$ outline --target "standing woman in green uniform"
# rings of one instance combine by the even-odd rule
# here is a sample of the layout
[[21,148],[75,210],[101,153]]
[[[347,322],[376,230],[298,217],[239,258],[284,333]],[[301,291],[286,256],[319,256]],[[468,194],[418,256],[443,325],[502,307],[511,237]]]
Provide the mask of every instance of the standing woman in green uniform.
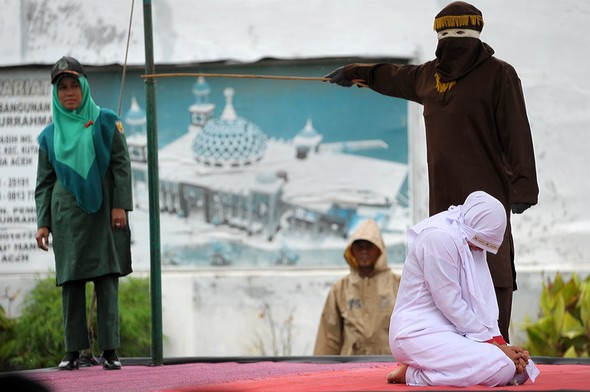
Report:
[[131,172],[129,157],[122,123],[113,111],[101,108],[94,103],[82,65],[73,57],[63,57],[52,67],[51,76],[53,87],[52,112],[54,121],[46,127],[39,136],[39,155],[35,196],[37,211],[37,245],[47,252],[50,232],[56,265],[56,284],[62,287],[62,299],[66,355],[57,368],[71,370],[78,368],[79,351],[89,347],[87,328],[85,288],[86,282],[93,281],[97,298],[98,342],[101,349],[104,369],[121,369],[121,364],[115,351],[120,346],[118,304],[118,278],[131,272],[130,234],[127,212],[132,209]]

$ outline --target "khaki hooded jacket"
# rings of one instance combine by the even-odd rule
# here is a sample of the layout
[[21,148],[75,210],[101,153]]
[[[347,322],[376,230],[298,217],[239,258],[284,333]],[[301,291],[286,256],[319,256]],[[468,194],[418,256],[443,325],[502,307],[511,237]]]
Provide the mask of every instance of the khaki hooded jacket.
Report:
[[[350,267],[350,273],[337,281],[332,285],[322,313],[314,350],[314,355],[390,355],[388,336],[389,324],[401,278],[393,272],[388,266],[385,246],[379,228],[373,220],[367,220],[360,225],[352,235],[344,253],[344,257]],[[368,240],[381,250],[381,254],[376,263],[373,274],[368,277],[360,277],[358,270],[358,265],[351,251],[351,246],[354,240]]]

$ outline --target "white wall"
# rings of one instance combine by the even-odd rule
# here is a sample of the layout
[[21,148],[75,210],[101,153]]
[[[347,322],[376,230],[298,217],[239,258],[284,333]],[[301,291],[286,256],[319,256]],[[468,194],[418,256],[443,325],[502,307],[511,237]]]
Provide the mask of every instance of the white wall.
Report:
[[[278,355],[312,355],[320,315],[331,283],[346,271],[324,271],[304,270],[276,271],[262,271],[178,272],[163,272],[163,317],[164,333],[167,337],[164,353],[165,357],[194,356],[253,356],[262,355],[259,345],[262,341],[266,355],[273,355],[275,348]],[[272,321],[264,306],[269,305]],[[273,346],[273,330],[276,340]],[[289,347],[289,351],[285,351],[284,346]]]
[[[272,355],[272,332],[268,317],[262,317],[264,304],[269,304],[272,312],[277,339],[276,347],[288,342],[293,356],[312,355],[321,312],[331,284],[348,271],[331,269],[327,270],[221,271],[164,271],[162,279],[163,303],[163,332],[167,339],[164,346],[164,357],[219,356],[255,356],[262,355],[256,344],[261,337],[267,350],[265,355]],[[528,340],[523,325],[526,320],[537,320],[538,306],[542,280],[555,277],[556,270],[527,269],[520,272],[519,279],[520,288],[515,293],[510,331],[512,344],[524,344]],[[286,321],[291,317],[292,334],[279,335],[282,327],[285,332]],[[590,267],[576,270],[582,279],[590,274]],[[279,355],[285,354],[279,347]],[[401,273],[400,269],[395,269],[395,273]],[[567,272],[563,278],[569,277]]]
[[[164,270],[162,276],[162,317],[165,357],[250,356],[262,355],[257,343],[263,340],[267,355],[273,355],[272,330],[268,316],[263,316],[265,303],[269,305],[273,316],[278,352],[281,356],[286,353],[280,346],[287,342],[293,356],[312,355],[321,312],[331,284],[347,272],[345,268],[325,270],[289,269],[260,271],[256,270]],[[519,277],[519,290],[515,292],[510,333],[513,344],[524,344],[527,340],[523,325],[527,319],[536,320],[542,281],[555,276],[556,270],[548,269],[541,271],[535,268],[521,270]],[[0,292],[12,295],[19,289],[22,295],[34,287],[35,277],[28,275],[2,275],[0,279]],[[21,301],[13,302],[10,309],[8,299],[0,295],[0,304],[13,315]],[[590,274],[590,266],[576,270],[583,279]],[[147,277],[149,273],[139,272],[132,275],[136,277]],[[290,335],[286,331],[289,323],[292,328]],[[567,271],[564,277],[569,278]]]

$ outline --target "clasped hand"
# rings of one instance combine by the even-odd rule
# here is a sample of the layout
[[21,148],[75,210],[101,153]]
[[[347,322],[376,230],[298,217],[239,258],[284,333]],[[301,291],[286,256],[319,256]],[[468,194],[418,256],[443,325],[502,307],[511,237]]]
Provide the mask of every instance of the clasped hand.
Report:
[[517,373],[523,373],[530,358],[529,352],[521,347],[517,346],[507,345],[498,345],[499,348],[512,360],[515,365]]

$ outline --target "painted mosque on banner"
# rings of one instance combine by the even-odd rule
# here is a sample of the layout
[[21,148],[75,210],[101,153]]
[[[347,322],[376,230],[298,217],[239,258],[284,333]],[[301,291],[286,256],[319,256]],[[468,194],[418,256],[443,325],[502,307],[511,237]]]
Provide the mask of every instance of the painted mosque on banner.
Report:
[[[331,243],[341,253],[350,232],[364,219],[371,218],[378,223],[387,242],[395,242],[402,258],[405,252],[403,237],[410,220],[407,206],[400,205],[400,193],[408,172],[407,164],[354,155],[354,151],[389,148],[383,140],[367,140],[337,143],[322,143],[322,133],[314,128],[312,118],[302,119],[302,129],[289,140],[270,138],[255,124],[240,116],[234,106],[234,100],[240,100],[239,94],[232,88],[224,88],[225,105],[220,116],[214,118],[215,106],[210,101],[211,88],[204,78],[199,77],[191,90],[196,100],[188,109],[191,121],[186,133],[159,150],[160,214],[163,229],[167,219],[175,219],[173,226],[184,225],[191,241],[208,242],[210,265],[233,264],[226,240],[230,238],[246,240],[263,248],[273,247],[279,250],[273,264],[300,265],[297,246],[316,247]],[[124,116],[127,138],[132,164],[136,211],[148,211],[146,116],[134,97],[130,109]],[[164,263],[171,263],[164,252]]]

